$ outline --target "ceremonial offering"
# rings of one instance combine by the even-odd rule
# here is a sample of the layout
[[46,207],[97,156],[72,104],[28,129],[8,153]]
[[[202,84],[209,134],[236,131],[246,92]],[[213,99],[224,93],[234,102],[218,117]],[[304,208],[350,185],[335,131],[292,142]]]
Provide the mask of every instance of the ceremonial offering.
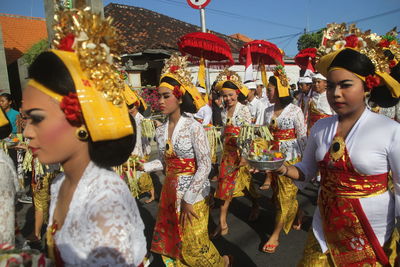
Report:
[[143,119],[141,123],[142,131],[142,136],[149,138],[154,138],[155,134],[155,128],[154,123],[152,119],[145,119],[147,118]]
[[250,166],[256,169],[261,170],[275,170],[282,166],[285,160],[285,158],[284,154],[278,151],[270,150],[263,150],[257,151],[251,150],[249,154],[247,156],[247,161],[249,162]]
[[221,134],[219,130],[217,129],[220,127],[216,127],[211,124],[209,124],[203,126],[205,130],[209,144],[211,153],[212,164],[217,162],[217,154],[218,148],[220,149],[224,148],[223,147],[220,137],[221,137]]

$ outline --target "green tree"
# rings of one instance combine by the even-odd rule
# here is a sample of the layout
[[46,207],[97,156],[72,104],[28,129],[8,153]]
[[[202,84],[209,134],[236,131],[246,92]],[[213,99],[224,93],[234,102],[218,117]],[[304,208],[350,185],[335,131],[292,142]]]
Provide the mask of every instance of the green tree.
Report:
[[311,48],[313,47],[318,48],[320,45],[322,40],[323,34],[323,30],[325,29],[322,29],[317,32],[310,33],[306,33],[301,36],[300,37],[297,42],[297,46],[299,51],[300,51],[306,48]]
[[40,41],[33,45],[32,46],[23,56],[23,60],[29,65],[33,62],[40,53],[43,52],[48,49],[49,46],[48,43],[47,39],[44,39]]

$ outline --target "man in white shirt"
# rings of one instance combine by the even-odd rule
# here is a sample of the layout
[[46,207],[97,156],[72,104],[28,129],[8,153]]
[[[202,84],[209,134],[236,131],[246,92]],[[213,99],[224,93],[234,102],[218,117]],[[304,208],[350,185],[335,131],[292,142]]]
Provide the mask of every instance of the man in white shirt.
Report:
[[[193,116],[203,125],[207,125],[212,123],[212,111],[211,107],[207,104],[200,108],[196,114]],[[205,88],[198,86],[197,89],[204,99],[207,93]]]
[[300,93],[298,96],[298,105],[302,110],[304,115],[306,115],[308,108],[308,103],[311,93],[312,85],[312,81],[311,77],[307,76],[303,77],[300,77],[298,82]]
[[335,113],[331,108],[328,102],[326,94],[327,82],[326,78],[320,73],[313,74],[312,96],[309,102],[308,113],[308,133],[313,125],[320,119],[331,116]]
[[265,90],[263,82],[261,80],[257,79],[255,82],[257,87],[256,90],[256,95],[258,99],[267,98],[266,90]]
[[252,118],[252,123],[256,125],[260,125],[263,124],[264,111],[266,107],[262,101],[256,97],[257,91],[256,93],[257,87],[256,82],[252,81],[247,81],[243,84],[249,89],[249,92],[247,98],[246,104],[250,111]]

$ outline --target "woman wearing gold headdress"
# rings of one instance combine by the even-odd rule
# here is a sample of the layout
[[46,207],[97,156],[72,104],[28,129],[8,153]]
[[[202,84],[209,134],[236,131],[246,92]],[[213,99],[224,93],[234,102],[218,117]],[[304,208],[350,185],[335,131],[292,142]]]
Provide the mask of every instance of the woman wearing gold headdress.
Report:
[[166,62],[163,70],[158,91],[160,95],[159,105],[162,113],[168,115],[168,120],[156,129],[156,136],[161,160],[152,161],[144,164],[144,171],[162,170],[164,165],[166,175],[161,194],[158,214],[152,240],[151,250],[161,255],[166,266],[226,266],[230,264],[229,256],[221,257],[219,253],[210,240],[208,234],[208,227],[209,207],[207,199],[210,188],[208,177],[211,167],[210,149],[205,131],[200,123],[196,121],[190,113],[196,113],[198,109],[204,105],[204,101],[191,81],[190,73],[187,69],[187,61],[185,57],[180,57],[175,54]]
[[118,54],[115,47],[118,43],[114,28],[109,25],[109,21],[102,21],[100,17],[85,10],[70,10],[57,13],[56,19],[61,21],[57,26],[55,45],[56,49],[41,53],[30,66],[28,71],[30,79],[23,93],[23,113],[27,120],[24,136],[29,139],[29,146],[33,154],[44,164],[61,163],[65,173],[55,178],[51,186],[50,212],[47,239],[49,254],[55,261],[56,266],[140,265],[146,253],[146,243],[143,232],[144,228],[135,200],[131,196],[126,184],[109,168],[126,162],[135,144],[134,129],[126,107],[123,103],[122,92],[124,85],[112,63],[111,53]]
[[[321,185],[318,198],[318,207],[315,211],[312,226],[300,266],[393,266],[396,256],[396,243],[398,235],[395,225],[395,214],[399,212],[400,188],[400,124],[386,117],[372,112],[366,106],[365,93],[370,92],[372,100],[381,104],[388,104],[400,96],[400,83],[384,71],[388,62],[379,56],[383,54],[377,42],[378,38],[368,32],[362,33],[352,25],[348,30],[345,25],[328,25],[327,35],[330,38],[320,50],[326,55],[321,57],[315,68],[328,79],[327,95],[329,103],[337,115],[319,120],[311,130],[302,161],[294,166],[283,166],[277,170],[279,174],[297,180],[309,181],[319,169],[321,176]],[[387,174],[392,171],[394,191],[389,190]],[[305,182],[296,182],[301,186]]]
[[237,197],[245,195],[242,191],[249,192],[253,202],[253,205],[249,220],[254,220],[258,218],[259,207],[254,196],[251,180],[251,176],[246,163],[241,156],[241,152],[237,143],[237,139],[240,131],[240,126],[245,125],[250,125],[252,122],[251,114],[247,106],[241,104],[238,100],[244,100],[248,94],[248,90],[242,83],[237,73],[226,69],[217,76],[215,89],[221,92],[225,106],[221,114],[224,130],[223,134],[224,138],[224,143],[222,159],[219,171],[218,184],[215,194],[215,197],[224,201],[223,205],[221,206],[219,224],[213,236],[224,235],[228,234],[227,214],[230,203],[233,197]]
[[[264,123],[269,125],[269,128],[274,138],[272,142],[272,149],[280,151],[284,153],[288,164],[293,164],[299,162],[305,147],[307,130],[304,121],[304,116],[301,110],[298,106],[291,104],[292,98],[289,94],[289,85],[282,66],[275,68],[274,75],[269,78],[269,83],[267,87],[267,94],[270,102],[274,104],[265,110]],[[263,247],[263,251],[269,253],[274,253],[279,243],[280,231],[284,230],[286,234],[289,232],[295,219],[298,208],[298,203],[296,197],[298,189],[291,179],[273,173],[266,179],[271,179],[271,184],[273,191],[273,198],[276,208],[276,212],[275,227],[273,233]]]

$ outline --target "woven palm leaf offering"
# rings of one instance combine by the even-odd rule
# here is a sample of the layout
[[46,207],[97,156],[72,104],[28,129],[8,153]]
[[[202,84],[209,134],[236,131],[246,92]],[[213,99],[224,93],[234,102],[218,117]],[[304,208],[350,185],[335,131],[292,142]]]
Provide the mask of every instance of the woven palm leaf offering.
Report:
[[223,146],[221,140],[221,135],[220,130],[219,132],[220,127],[213,126],[212,124],[208,124],[203,126],[206,133],[210,148],[211,154],[212,163],[216,163],[217,161],[217,153],[218,149],[222,149]]
[[239,140],[238,140],[241,145],[244,157],[245,157],[251,167],[260,170],[276,170],[283,164],[285,160],[285,156],[281,151],[271,150],[272,146],[270,144],[273,138],[267,126],[243,126],[239,135]]
[[137,167],[140,163],[140,158],[136,155],[131,155],[127,161],[123,164],[119,166],[114,167],[115,172],[126,182],[131,192],[133,197],[138,198],[139,194],[138,179],[139,178],[137,174]]

